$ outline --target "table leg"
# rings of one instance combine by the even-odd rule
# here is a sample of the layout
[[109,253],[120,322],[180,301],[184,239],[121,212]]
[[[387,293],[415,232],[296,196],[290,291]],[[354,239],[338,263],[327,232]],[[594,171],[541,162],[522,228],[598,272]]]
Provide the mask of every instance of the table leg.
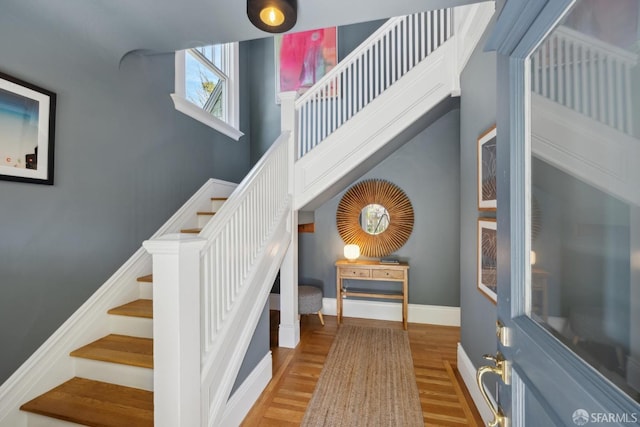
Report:
[[341,323],[342,319],[342,281],[338,274],[337,276],[336,283],[336,292],[337,314],[337,322],[338,326]]
[[403,280],[403,308],[402,306],[403,313],[403,326],[406,331],[408,328],[408,284],[407,280]]

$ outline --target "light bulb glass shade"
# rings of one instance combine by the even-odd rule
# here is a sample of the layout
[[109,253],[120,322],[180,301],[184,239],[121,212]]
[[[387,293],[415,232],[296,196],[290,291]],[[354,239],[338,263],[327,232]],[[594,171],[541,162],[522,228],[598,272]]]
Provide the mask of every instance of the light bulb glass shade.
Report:
[[349,244],[344,246],[344,255],[348,260],[353,261],[357,259],[360,255],[360,248],[358,245],[354,244]]
[[297,18],[297,0],[247,0],[247,15],[251,23],[258,28],[264,31],[272,33],[281,33],[290,30],[296,24]]
[[263,9],[260,13],[260,17],[261,21],[270,26],[278,26],[282,24],[286,18],[281,10],[271,6]]
[[531,265],[535,265],[537,260],[536,252],[532,250],[530,253],[530,263]]

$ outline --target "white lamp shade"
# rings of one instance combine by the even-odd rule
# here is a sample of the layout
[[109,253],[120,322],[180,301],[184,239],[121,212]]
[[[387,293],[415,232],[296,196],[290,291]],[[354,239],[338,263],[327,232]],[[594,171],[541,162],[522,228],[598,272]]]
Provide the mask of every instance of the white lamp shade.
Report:
[[358,245],[354,244],[349,244],[344,246],[344,257],[351,261],[356,260],[360,255],[360,249]]
[[530,254],[530,263],[531,265],[535,265],[537,260],[536,252],[535,251],[531,251]]

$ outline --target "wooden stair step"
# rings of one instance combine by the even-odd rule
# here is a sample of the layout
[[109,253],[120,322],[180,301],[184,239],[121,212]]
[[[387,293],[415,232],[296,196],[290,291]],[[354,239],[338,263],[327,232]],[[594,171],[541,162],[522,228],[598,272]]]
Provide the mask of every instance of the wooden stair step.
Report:
[[132,317],[153,318],[153,300],[149,299],[139,299],[128,303],[108,310],[108,314],[128,316]]
[[229,199],[226,197],[213,197],[212,196],[211,201],[225,201]]
[[153,340],[148,338],[141,338],[122,335],[111,334],[71,352],[70,355],[74,357],[79,357],[88,359],[121,364],[145,368],[153,369]]
[[148,275],[142,276],[137,278],[137,281],[143,283],[152,283],[152,274],[150,274]]
[[193,228],[189,229],[184,229],[180,230],[180,233],[197,234],[199,234],[201,230],[201,228]]
[[202,216],[213,216],[217,213],[216,212],[210,211],[201,211],[197,212],[197,215]]
[[22,405],[20,409],[34,413],[87,426],[114,427],[130,426],[143,427],[153,427],[153,393],[154,392],[76,377]]

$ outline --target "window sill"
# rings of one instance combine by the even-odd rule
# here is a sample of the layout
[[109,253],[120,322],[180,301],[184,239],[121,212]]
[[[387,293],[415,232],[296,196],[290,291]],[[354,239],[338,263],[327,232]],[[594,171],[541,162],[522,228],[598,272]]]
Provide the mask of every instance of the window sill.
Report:
[[182,97],[174,93],[170,95],[174,103],[174,108],[184,114],[208,126],[237,141],[240,137],[244,135],[241,131],[219,119],[207,113]]

